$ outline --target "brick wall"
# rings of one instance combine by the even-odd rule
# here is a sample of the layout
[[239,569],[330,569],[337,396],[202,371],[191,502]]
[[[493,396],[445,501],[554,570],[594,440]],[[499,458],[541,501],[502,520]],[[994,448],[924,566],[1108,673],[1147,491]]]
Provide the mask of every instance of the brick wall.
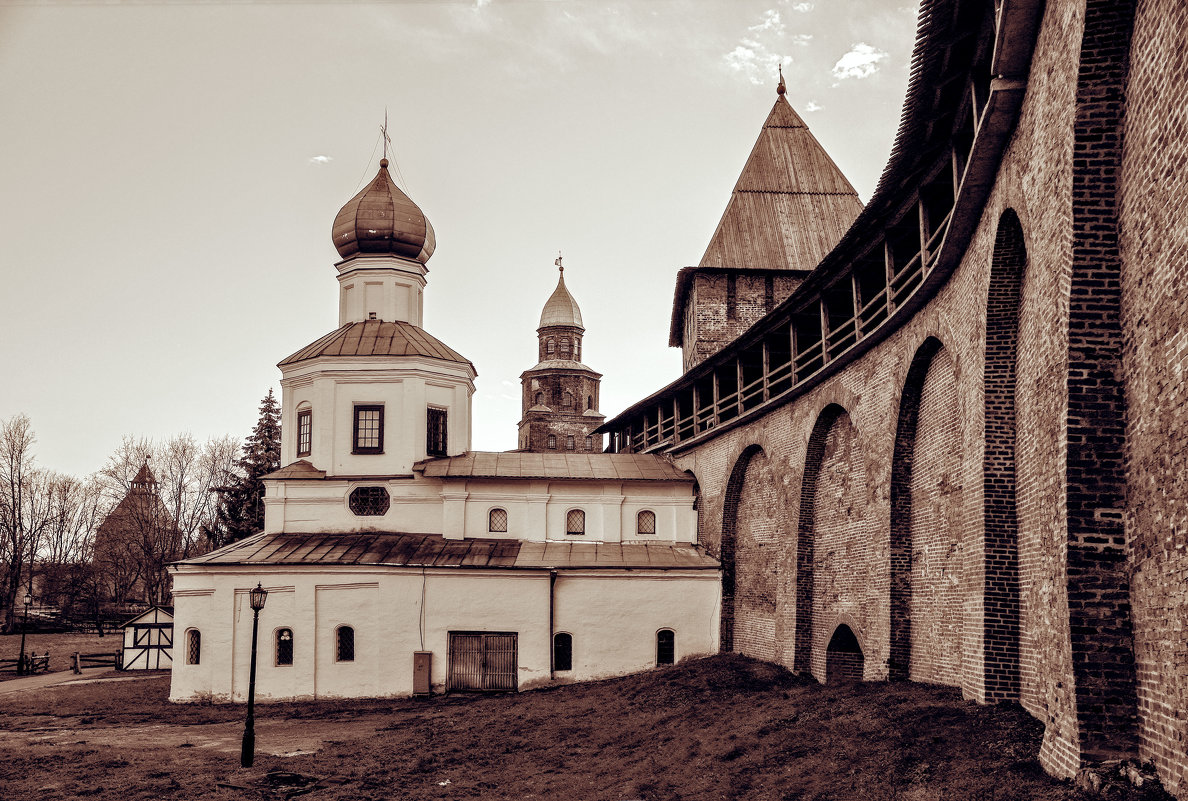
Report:
[[775,621],[779,560],[773,556],[781,541],[780,530],[782,515],[770,463],[760,450],[756,449],[741,457],[746,463],[741,472],[733,521],[728,517],[723,530],[733,534],[733,650],[757,658],[775,662],[777,651]]
[[688,370],[722,348],[759,320],[776,305],[788,297],[803,282],[803,274],[799,272],[757,274],[739,270],[735,272],[697,272],[691,282],[686,301],[683,354],[683,370]]
[[1169,201],[1188,193],[1188,133],[1183,110],[1188,106],[1188,6],[1174,0],[1151,0],[1137,4],[1128,86],[1121,183],[1120,226],[1123,352],[1122,371],[1126,388],[1127,536],[1131,557],[1140,757],[1155,763],[1165,787],[1183,797],[1188,794],[1188,543],[1188,452],[1182,436],[1188,427],[1188,333],[1188,229],[1181,204]]

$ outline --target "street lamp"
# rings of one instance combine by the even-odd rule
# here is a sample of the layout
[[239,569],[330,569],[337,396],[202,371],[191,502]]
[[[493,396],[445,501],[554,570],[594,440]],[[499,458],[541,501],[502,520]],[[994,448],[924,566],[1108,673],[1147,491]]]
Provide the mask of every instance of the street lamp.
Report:
[[251,650],[247,714],[241,750],[241,766],[245,768],[253,767],[254,759],[254,697],[257,657],[257,637],[259,612],[265,605],[267,593],[258,581],[257,587],[251,590],[249,594],[249,603],[253,613],[252,643]]
[[22,634],[17,674],[23,676],[27,672],[27,658],[25,652],[25,645],[29,610],[32,603],[32,598],[31,593],[27,592],[24,596],[23,600],[25,612],[24,613],[24,620],[22,628]]

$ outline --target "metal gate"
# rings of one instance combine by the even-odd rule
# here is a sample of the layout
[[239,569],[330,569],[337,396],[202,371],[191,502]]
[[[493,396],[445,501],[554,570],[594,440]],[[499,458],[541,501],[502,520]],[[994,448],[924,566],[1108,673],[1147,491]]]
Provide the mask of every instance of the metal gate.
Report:
[[477,691],[515,691],[518,687],[517,633],[449,632],[449,666],[446,690]]

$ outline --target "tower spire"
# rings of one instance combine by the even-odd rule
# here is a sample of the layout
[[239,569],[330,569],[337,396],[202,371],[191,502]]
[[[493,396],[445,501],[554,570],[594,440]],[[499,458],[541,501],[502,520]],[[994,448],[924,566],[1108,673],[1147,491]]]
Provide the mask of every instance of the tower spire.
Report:
[[777,64],[777,67],[779,75],[779,81],[777,87],[777,95],[782,96],[786,93],[786,86],[782,72],[782,64]]

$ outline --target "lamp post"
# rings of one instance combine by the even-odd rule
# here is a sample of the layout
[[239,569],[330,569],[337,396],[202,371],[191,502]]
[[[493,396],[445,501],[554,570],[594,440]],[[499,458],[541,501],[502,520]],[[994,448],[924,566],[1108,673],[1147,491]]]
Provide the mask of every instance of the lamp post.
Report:
[[22,635],[20,649],[20,654],[18,659],[17,672],[18,675],[25,675],[27,671],[27,659],[25,651],[25,647],[27,627],[29,610],[32,603],[32,598],[31,593],[27,592],[24,596],[23,600],[24,606],[24,619],[22,627]]
[[249,601],[253,614],[252,643],[251,651],[247,713],[241,751],[241,766],[245,768],[253,767],[254,759],[254,697],[257,657],[257,637],[259,612],[265,605],[267,593],[258,581],[257,587],[249,592]]

